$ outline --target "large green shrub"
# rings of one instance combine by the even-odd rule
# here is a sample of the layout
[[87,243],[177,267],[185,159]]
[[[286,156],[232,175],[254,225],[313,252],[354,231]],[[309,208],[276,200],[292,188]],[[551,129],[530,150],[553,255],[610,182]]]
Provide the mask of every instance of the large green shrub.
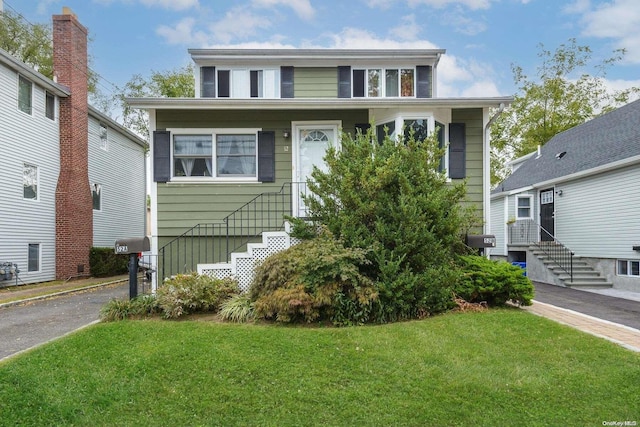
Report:
[[250,290],[250,297],[254,304],[254,313],[257,318],[273,319],[282,322],[306,321],[307,322],[329,320],[337,325],[361,324],[367,322],[377,297],[374,285],[361,271],[362,266],[368,264],[365,250],[345,248],[340,241],[327,234],[322,234],[318,237],[303,242],[286,250],[271,256],[256,268],[255,277]]
[[462,236],[477,220],[472,207],[464,203],[466,188],[464,182],[447,182],[446,176],[438,170],[443,153],[435,136],[417,142],[412,135],[399,143],[387,136],[382,144],[378,144],[371,129],[365,134],[343,135],[340,149],[330,148],[326,156],[327,172],[314,168],[309,188],[313,194],[304,198],[314,220],[325,225],[346,247],[366,249],[369,263],[366,273],[378,286],[382,308],[375,313],[376,321],[389,321],[442,311],[452,303],[451,290],[456,281],[455,264],[456,255],[466,252]]
[[116,254],[115,253],[113,248],[91,247],[89,256],[90,270],[93,277],[103,277],[124,274],[128,272],[128,265],[129,259],[128,255]]
[[469,302],[486,302],[489,306],[503,305],[508,301],[521,305],[531,305],[534,294],[534,287],[530,280],[522,274],[522,269],[503,261],[494,261],[478,256],[460,256],[463,272],[462,278],[454,292],[460,297]]
[[157,302],[165,318],[176,318],[186,314],[200,312],[217,311],[223,301],[240,292],[237,282],[230,279],[218,279],[193,273],[191,274],[180,274],[166,280],[157,290]]

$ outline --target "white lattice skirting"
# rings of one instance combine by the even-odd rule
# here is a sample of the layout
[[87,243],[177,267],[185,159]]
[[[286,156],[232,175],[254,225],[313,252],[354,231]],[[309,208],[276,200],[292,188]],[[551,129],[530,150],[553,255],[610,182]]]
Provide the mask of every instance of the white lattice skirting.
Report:
[[233,277],[238,281],[240,289],[244,292],[248,290],[254,276],[254,268],[271,255],[282,251],[300,242],[298,238],[293,238],[285,231],[279,231],[275,232],[264,232],[262,235],[262,243],[248,243],[246,252],[238,253],[231,253],[231,263],[201,264],[196,265],[198,274],[203,274],[218,278],[224,278]]

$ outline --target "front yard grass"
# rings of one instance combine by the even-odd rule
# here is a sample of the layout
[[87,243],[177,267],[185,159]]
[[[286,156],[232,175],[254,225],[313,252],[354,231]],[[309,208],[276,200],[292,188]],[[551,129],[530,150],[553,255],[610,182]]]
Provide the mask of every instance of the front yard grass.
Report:
[[376,326],[344,328],[222,324],[196,321],[128,321],[99,324],[0,364],[0,425],[266,425],[283,426],[323,425],[420,426],[517,425],[536,426],[563,425],[602,426],[604,421],[640,421],[640,355],[603,340],[515,309],[500,309],[477,313],[452,313],[423,320]]

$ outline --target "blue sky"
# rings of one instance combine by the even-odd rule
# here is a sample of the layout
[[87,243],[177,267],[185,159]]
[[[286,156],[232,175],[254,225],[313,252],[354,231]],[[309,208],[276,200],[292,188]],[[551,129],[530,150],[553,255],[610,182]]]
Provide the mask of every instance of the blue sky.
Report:
[[135,74],[149,75],[151,70],[164,71],[189,63],[188,48],[222,47],[345,48],[442,48],[448,50],[439,65],[438,95],[442,97],[512,95],[516,92],[510,64],[519,64],[529,76],[534,76],[539,44],[552,51],[571,38],[577,38],[578,44],[590,46],[595,61],[609,57],[614,49],[627,48],[624,62],[609,70],[606,85],[617,89],[640,85],[640,0],[358,0],[4,0],[4,9],[17,11],[31,22],[50,22],[52,14],[60,14],[63,6],[69,6],[89,30],[94,69],[103,77],[99,87],[106,92],[124,84]]

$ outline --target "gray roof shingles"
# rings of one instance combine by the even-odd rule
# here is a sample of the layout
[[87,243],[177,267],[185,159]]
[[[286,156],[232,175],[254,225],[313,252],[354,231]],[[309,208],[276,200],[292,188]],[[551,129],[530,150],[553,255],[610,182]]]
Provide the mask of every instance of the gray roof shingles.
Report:
[[[520,167],[493,190],[493,194],[514,190],[591,169],[635,156],[640,155],[640,100],[638,100],[556,135],[541,148],[541,157],[534,156],[523,163]],[[567,152],[564,156],[558,159],[557,154]]]

